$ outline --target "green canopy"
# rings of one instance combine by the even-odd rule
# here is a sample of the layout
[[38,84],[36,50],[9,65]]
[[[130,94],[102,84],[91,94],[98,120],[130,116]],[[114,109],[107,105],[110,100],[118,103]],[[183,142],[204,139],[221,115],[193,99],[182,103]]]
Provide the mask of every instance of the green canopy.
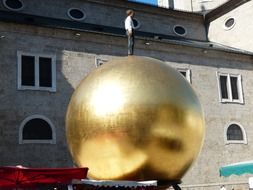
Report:
[[224,166],[223,166],[219,169],[220,175],[221,176],[227,177],[233,174],[237,175],[241,175],[244,174],[249,173],[253,174],[253,161],[247,161],[245,162],[240,162]]

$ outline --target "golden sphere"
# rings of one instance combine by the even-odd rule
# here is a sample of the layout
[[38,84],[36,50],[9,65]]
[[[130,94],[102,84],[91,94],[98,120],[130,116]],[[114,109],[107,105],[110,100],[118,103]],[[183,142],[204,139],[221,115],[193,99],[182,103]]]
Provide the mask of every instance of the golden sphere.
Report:
[[110,61],[96,69],[83,79],[73,95],[69,104],[66,117],[66,134],[70,152],[76,165],[89,168],[88,177],[92,179],[109,180],[164,180],[179,181],[196,158],[202,146],[204,135],[204,119],[202,109],[198,99],[190,84],[185,80],[183,76],[164,62],[152,58],[133,56],[129,56]]

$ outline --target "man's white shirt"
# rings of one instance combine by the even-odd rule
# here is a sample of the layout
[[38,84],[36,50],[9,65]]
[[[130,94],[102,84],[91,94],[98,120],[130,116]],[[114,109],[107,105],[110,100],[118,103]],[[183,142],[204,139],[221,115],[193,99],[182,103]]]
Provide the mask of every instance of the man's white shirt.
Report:
[[131,17],[132,16],[128,16],[125,20],[125,29],[128,31],[132,31],[132,29],[134,29],[133,21]]

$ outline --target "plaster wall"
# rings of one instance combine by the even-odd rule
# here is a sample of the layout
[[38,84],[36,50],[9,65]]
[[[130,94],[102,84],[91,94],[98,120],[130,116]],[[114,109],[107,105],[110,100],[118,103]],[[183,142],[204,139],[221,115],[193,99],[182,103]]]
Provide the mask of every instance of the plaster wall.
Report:
[[[253,8],[253,2],[249,1],[224,15],[211,22],[209,26],[208,35],[209,40],[215,42],[239,49],[248,51],[252,52],[253,50],[253,43],[251,39],[253,28],[252,24],[250,24],[250,20],[253,16],[252,10]],[[234,18],[234,25],[230,28],[226,28],[225,26],[225,22],[230,18]]]

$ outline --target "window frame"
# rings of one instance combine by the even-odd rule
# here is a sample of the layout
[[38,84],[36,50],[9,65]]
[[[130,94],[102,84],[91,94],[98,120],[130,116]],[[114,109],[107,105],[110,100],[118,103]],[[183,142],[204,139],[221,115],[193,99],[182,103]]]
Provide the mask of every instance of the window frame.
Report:
[[[68,9],[67,13],[68,17],[72,19],[73,20],[77,21],[81,21],[85,20],[87,16],[86,13],[86,12],[79,8],[72,7]],[[72,10],[77,10],[83,13],[83,17],[81,18],[77,18],[73,17],[70,13]]]
[[21,2],[22,5],[23,6],[17,9],[12,8],[7,5],[6,2],[8,0],[4,0],[2,1],[4,6],[4,7],[12,11],[20,11],[24,9],[24,4],[22,0],[17,0],[20,2]]
[[[245,130],[239,123],[235,122],[231,122],[227,124],[224,128],[224,140],[225,144],[248,144],[247,139],[246,131]],[[234,124],[240,127],[241,131],[242,131],[243,139],[244,140],[228,140],[227,137],[227,133],[230,126],[232,125]]]
[[[182,25],[174,25],[173,28],[174,35],[175,34],[178,36],[185,37],[187,34],[187,29]],[[186,33],[182,34],[177,33],[175,29],[177,28],[175,27],[180,27],[184,29],[186,31],[184,32]]]
[[[190,84],[191,82],[191,70],[190,69],[182,68],[178,68],[176,69]],[[182,72],[186,72],[186,76],[185,77],[180,73]]]
[[[233,103],[244,104],[243,92],[242,83],[242,78],[241,74],[234,74],[219,72],[217,72],[216,75],[217,75],[217,79],[219,95],[219,101],[222,103]],[[220,82],[220,76],[226,76],[227,78],[227,91],[228,97],[227,99],[223,98],[222,99],[222,94]],[[238,100],[236,99],[232,99],[232,90],[230,77],[236,77],[237,79],[238,98]]]
[[[231,16],[229,17],[228,17],[224,20],[223,25],[224,30],[226,30],[227,31],[232,29],[232,27],[233,29],[236,23],[236,21],[235,17]],[[229,19],[233,19],[234,21],[233,25],[229,27],[226,26],[226,23]]]
[[[17,63],[18,67],[17,78],[18,79],[17,84],[17,89],[20,90],[36,90],[45,91],[56,92],[56,56],[51,54],[30,53],[19,51],[18,51],[17,54]],[[35,85],[33,86],[22,85],[22,56],[33,56],[35,59],[35,64],[34,62],[35,70]],[[52,77],[52,87],[43,87],[39,85],[39,59],[40,57],[51,58],[52,62],[51,61]]]
[[[56,132],[55,127],[51,121],[46,117],[42,115],[35,114],[27,117],[21,122],[19,129],[19,144],[56,144]],[[23,137],[23,130],[27,122],[28,122],[33,119],[41,119],[45,121],[50,125],[52,132],[52,139],[50,140],[40,140],[42,139],[36,140],[24,140]]]
[[141,27],[141,23],[138,19],[134,18],[132,19],[135,20],[137,22],[137,26],[134,26],[134,29],[137,30]]

